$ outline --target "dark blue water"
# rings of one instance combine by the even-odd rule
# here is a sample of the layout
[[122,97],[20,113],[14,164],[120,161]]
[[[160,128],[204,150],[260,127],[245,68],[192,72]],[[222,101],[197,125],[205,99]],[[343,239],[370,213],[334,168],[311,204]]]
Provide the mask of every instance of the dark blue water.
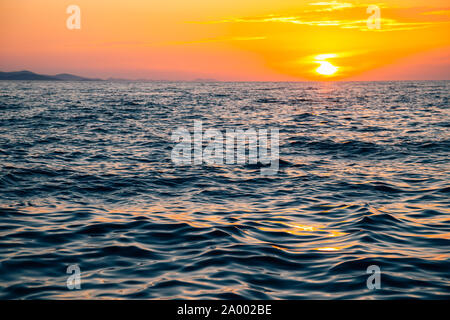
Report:
[[[162,298],[247,298],[251,299],[344,298],[372,299],[419,298],[450,298],[450,249],[449,82],[299,83],[135,83],[101,82],[18,82],[0,82],[0,299],[67,298]],[[175,166],[169,157],[174,144],[169,138],[176,127],[192,128],[194,120],[202,120],[204,128],[280,128],[280,167],[277,176],[262,176],[256,165],[219,165]],[[81,290],[69,290],[66,285],[68,266],[74,264],[81,268]],[[368,290],[366,268],[376,264],[381,270],[381,289]]]

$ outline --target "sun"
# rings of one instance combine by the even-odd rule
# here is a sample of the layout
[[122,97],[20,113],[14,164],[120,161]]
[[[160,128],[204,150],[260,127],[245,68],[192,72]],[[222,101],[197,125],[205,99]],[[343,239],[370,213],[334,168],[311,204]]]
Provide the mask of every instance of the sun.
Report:
[[326,76],[330,76],[334,74],[338,71],[339,67],[334,66],[333,64],[326,60],[333,58],[335,58],[339,55],[331,53],[333,54],[320,54],[315,56],[314,58],[314,62],[319,64],[319,66],[315,71],[319,74]]
[[316,70],[316,72],[322,75],[326,75],[328,76],[332,75],[337,72],[338,68],[327,61],[319,61],[317,62],[321,64],[320,65]]

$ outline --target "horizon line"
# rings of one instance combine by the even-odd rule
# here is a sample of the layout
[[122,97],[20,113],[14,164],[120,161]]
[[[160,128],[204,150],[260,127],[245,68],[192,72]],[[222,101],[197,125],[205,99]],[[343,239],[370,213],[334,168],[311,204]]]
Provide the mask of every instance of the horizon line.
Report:
[[333,79],[325,80],[223,80],[212,78],[179,79],[157,79],[139,78],[135,79],[116,77],[113,76],[106,78],[86,76],[67,72],[60,72],[53,74],[43,74],[25,69],[14,71],[4,71],[0,70],[0,73],[16,73],[27,72],[39,76],[43,76],[54,77],[62,75],[67,75],[82,78],[78,80],[50,79],[0,79],[0,81],[61,81],[65,82],[76,81],[110,81],[121,82],[119,81],[128,82],[204,82],[202,83],[211,82],[211,83],[218,82],[238,82],[247,83],[251,82],[272,83],[323,83],[346,82],[408,82],[431,81],[450,81],[450,79],[396,79],[374,80],[349,80],[341,79],[331,80]]

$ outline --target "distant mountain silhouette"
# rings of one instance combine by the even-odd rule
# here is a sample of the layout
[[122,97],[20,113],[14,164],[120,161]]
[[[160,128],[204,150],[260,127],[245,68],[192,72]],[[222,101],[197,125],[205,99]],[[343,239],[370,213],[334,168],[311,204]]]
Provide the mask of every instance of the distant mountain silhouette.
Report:
[[97,79],[82,77],[66,73],[54,75],[43,75],[28,71],[24,71],[10,72],[0,72],[0,80],[33,80],[56,81],[88,81],[103,80],[101,79]]

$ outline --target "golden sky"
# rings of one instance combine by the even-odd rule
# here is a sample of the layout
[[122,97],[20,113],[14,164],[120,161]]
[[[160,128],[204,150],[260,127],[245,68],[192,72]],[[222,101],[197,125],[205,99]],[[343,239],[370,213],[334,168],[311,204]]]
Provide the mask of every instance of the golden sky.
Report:
[[[287,80],[395,80],[450,79],[450,5],[448,0],[386,0],[381,2],[342,0],[312,0],[308,1],[292,0],[123,0],[0,0],[0,71],[29,70],[40,73],[52,74],[66,72],[85,76],[183,80],[199,78],[212,78],[220,80],[282,81]],[[81,29],[69,30],[65,24],[70,15],[65,12],[69,5],[78,5],[81,11]],[[366,11],[369,5],[376,5],[380,10],[380,29],[370,29],[366,23],[371,14]]]

